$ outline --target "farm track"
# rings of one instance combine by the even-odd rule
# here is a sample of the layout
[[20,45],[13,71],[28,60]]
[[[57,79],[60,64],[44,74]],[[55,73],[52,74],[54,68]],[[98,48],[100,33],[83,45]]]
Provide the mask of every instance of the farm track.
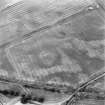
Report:
[[65,105],[71,105],[71,103],[75,95],[82,89],[93,83],[95,83],[93,82],[105,76],[105,71],[97,73],[94,74],[98,76],[93,77],[95,76],[93,75],[88,78],[92,78],[90,79],[86,82],[79,86],[76,90],[72,95],[73,96],[69,96],[71,97],[67,100],[67,104]]

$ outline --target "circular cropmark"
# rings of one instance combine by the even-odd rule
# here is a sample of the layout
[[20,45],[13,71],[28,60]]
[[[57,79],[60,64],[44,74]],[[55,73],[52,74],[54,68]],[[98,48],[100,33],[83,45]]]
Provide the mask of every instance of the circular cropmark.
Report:
[[40,51],[39,58],[42,64],[44,64],[44,65],[49,67],[53,65],[56,60],[57,56],[56,52],[48,50],[45,50],[41,52]]

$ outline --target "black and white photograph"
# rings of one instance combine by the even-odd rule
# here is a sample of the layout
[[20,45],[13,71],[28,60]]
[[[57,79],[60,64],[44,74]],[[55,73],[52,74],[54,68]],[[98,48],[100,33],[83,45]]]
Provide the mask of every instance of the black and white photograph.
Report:
[[105,105],[105,0],[0,0],[0,105]]

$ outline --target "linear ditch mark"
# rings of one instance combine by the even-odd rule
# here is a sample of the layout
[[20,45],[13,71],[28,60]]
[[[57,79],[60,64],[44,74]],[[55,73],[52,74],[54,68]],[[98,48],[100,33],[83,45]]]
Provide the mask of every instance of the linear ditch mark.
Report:
[[[17,38],[12,41],[11,44],[15,43],[16,42],[26,40],[34,36],[33,34],[43,31],[47,30],[60,25],[66,24],[66,23],[71,21],[76,18],[78,18],[78,16],[81,16],[86,15],[86,14],[91,12],[97,9],[98,9],[97,5],[90,5],[86,7],[78,11],[78,12],[73,14],[69,16],[68,15],[63,17],[64,18],[62,18],[51,24],[45,25],[41,27],[39,27],[39,28],[32,31],[26,34],[22,35],[22,37]],[[94,8],[90,10],[87,8],[90,8],[90,7]],[[2,45],[0,45],[0,46],[4,46]],[[9,43],[8,41],[7,43]]]
[[[70,21],[71,19],[71,16],[68,16],[70,17],[64,18],[64,19],[59,21],[53,25],[49,25],[42,27],[37,30],[30,32],[32,33],[27,34],[26,33],[24,37],[27,38],[34,36],[32,34],[37,32],[41,32],[40,31],[48,29],[52,27],[52,26],[64,24],[66,22]],[[87,82],[85,84],[81,85],[80,89],[81,88],[84,88],[82,87],[91,83],[89,82],[93,82],[94,80],[93,78],[93,81]],[[68,20],[69,18],[70,20]],[[9,82],[8,80],[7,82]],[[28,86],[30,86],[29,84]],[[32,84],[31,86],[33,86]],[[89,12],[90,12],[90,11],[89,10]],[[83,12],[82,11],[82,13],[83,13]],[[85,12],[84,11],[84,13],[85,13]],[[77,16],[78,16],[78,15],[77,14]],[[72,15],[72,17],[73,17],[73,16]],[[30,34],[31,34],[31,35],[30,36]],[[35,89],[35,86],[34,87]]]
[[[93,5],[93,9],[90,11],[88,8],[91,6],[92,8],[92,5],[89,6],[87,7],[81,10],[80,10],[76,13],[69,16],[68,15],[62,18],[51,24],[45,25],[41,27],[39,27],[39,28],[32,31],[28,33],[23,35],[24,36],[17,38],[19,39],[15,39],[16,41],[17,42],[18,41],[22,41],[30,38],[35,35],[33,35],[33,34],[43,31],[47,30],[52,28],[66,23],[71,21],[79,16],[86,15],[86,14],[91,12],[97,9],[96,5]],[[15,43],[15,41],[12,42]]]
[[[67,23],[71,21],[79,16],[81,16],[86,15],[86,14],[91,12],[97,9],[98,9],[97,5],[93,4],[95,5],[90,5],[81,10],[80,10],[76,13],[69,16],[68,15],[64,17],[61,19],[60,19],[53,23],[42,27],[31,32],[27,34],[23,35],[23,40],[24,40],[33,36],[32,34],[46,30],[50,29],[59,25],[62,25]],[[89,8],[91,7],[94,8],[90,10]]]

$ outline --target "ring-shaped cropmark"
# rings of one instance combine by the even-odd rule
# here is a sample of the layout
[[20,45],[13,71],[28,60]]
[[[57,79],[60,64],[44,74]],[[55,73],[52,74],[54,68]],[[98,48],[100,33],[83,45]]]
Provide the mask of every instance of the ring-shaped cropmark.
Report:
[[39,55],[39,57],[44,65],[46,65],[51,66],[54,62],[56,60],[56,56],[57,56],[55,52],[53,51],[43,50],[45,51],[42,51]]
[[42,49],[38,55],[39,61],[38,59],[40,66],[45,67],[51,67],[56,65],[60,57],[60,56],[55,48],[45,48],[43,49],[42,47]]

